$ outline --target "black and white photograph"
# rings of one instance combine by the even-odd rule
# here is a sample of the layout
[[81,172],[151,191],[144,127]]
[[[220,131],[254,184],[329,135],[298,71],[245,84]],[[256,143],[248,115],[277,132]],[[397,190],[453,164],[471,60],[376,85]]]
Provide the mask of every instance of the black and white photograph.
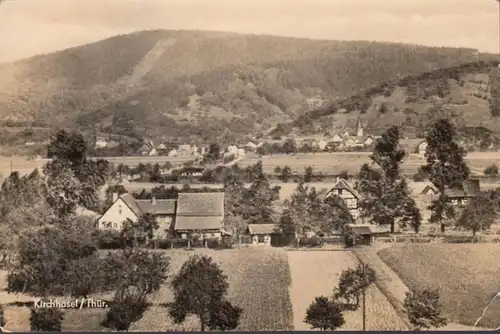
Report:
[[0,0],[0,332],[77,332],[336,331],[500,330],[500,0]]

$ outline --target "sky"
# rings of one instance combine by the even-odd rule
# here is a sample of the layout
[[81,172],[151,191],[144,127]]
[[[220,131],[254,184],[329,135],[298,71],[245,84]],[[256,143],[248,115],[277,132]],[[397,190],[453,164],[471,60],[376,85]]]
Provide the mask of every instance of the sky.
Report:
[[457,46],[474,48],[484,52],[500,52],[499,3],[494,0],[5,0],[0,6],[0,62],[7,62],[43,53],[47,53],[104,39],[115,35],[150,29],[181,29],[212,30],[321,39],[346,40],[370,40],[419,44],[434,46]]

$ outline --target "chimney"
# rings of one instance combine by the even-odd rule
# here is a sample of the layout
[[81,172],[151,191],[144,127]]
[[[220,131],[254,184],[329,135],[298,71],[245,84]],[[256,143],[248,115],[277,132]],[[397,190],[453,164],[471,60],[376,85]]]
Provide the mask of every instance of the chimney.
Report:
[[117,192],[113,192],[112,195],[112,202],[115,203],[113,202],[117,201],[118,197],[119,197]]
[[153,205],[156,204],[156,199],[157,198],[153,197],[151,198],[151,202]]

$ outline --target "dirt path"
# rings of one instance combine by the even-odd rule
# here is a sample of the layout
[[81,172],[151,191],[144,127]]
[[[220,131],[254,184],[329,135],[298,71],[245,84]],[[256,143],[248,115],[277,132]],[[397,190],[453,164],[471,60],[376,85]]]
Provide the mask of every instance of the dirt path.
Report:
[[[377,277],[377,286],[386,296],[393,306],[401,316],[403,302],[409,289],[396,273],[386,264],[382,260],[378,255],[378,251],[391,246],[390,244],[386,245],[377,245],[367,248],[356,249],[354,253],[358,259],[371,267],[375,270]],[[450,323],[446,326],[436,330],[473,330],[472,326],[467,326],[455,323]],[[490,330],[492,329],[476,327],[476,330]]]
[[[337,285],[340,274],[344,269],[356,266],[358,262],[350,252],[342,251],[288,251],[288,257],[292,281],[290,296],[292,302],[294,325],[295,330],[311,330],[310,326],[303,322],[308,307],[315,297],[323,295],[330,296],[335,285]],[[406,330],[407,328],[398,316],[386,298],[374,285],[367,292],[367,330]],[[342,330],[362,330],[362,313],[360,309],[353,312],[348,312],[344,315],[346,323]]]

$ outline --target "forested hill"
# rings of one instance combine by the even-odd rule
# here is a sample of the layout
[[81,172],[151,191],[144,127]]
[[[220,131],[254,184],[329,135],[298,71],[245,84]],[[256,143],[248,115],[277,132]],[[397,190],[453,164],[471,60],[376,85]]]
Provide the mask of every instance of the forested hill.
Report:
[[118,36],[91,44],[6,64],[0,64],[0,118],[6,125],[70,126],[85,130],[154,137],[174,137],[181,140],[208,138],[231,139],[238,136],[262,133],[275,124],[289,121],[308,110],[315,109],[324,102],[352,95],[375,85],[403,76],[420,74],[426,71],[453,66],[479,59],[488,60],[494,56],[478,53],[473,49],[437,48],[410,45],[370,42],[330,41],[199,31],[176,31],[156,30]]
[[304,134],[332,132],[347,128],[353,129],[359,116],[368,133],[376,134],[394,124],[400,125],[407,136],[421,136],[430,122],[442,117],[449,117],[469,140],[483,141],[484,146],[493,139],[499,144],[500,124],[500,71],[497,61],[476,61],[460,65],[391,80],[362,91],[349,97],[331,101],[300,116],[293,123],[294,131]]

